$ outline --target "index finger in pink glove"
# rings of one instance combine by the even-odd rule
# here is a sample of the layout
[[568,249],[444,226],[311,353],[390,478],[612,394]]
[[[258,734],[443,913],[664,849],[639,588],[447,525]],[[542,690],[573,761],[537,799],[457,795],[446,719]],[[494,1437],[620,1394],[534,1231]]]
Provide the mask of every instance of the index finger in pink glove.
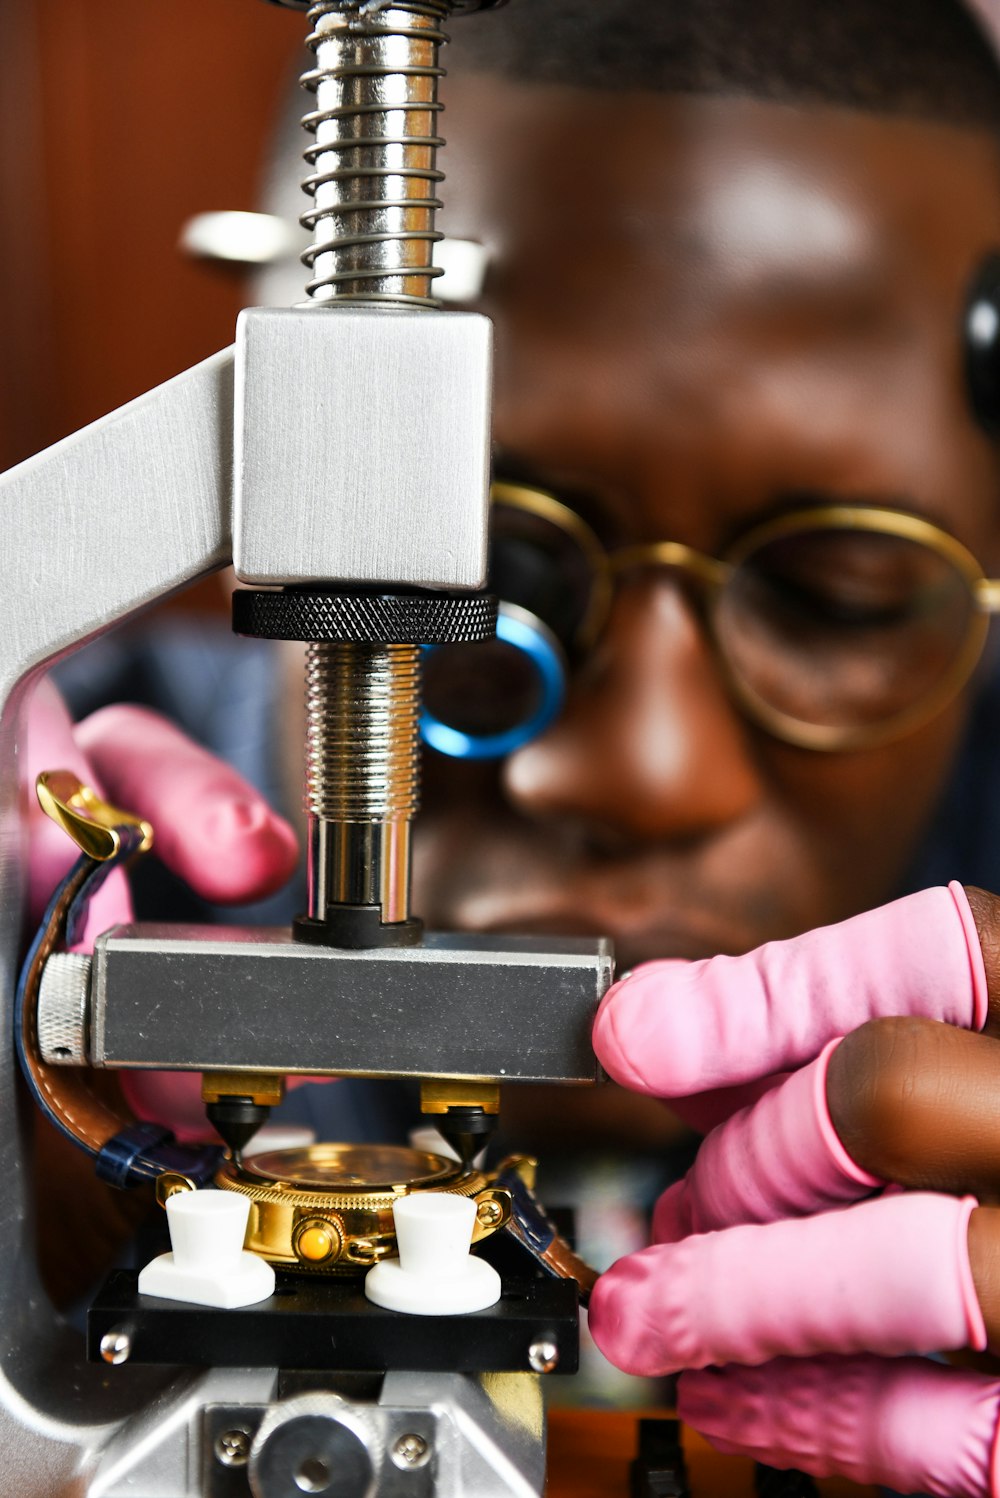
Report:
[[634,1090],[664,1097],[682,1097],[787,1070],[813,1059],[826,1044],[878,1016],[917,1015],[980,1030],[987,1016],[987,982],[980,943],[965,891],[955,882],[946,888],[929,889],[834,926],[821,928],[788,941],[771,943],[741,957],[721,956],[697,962],[667,961],[645,964],[611,988],[600,1006],[594,1029],[594,1050],[613,1079]]
[[653,1233],[655,1242],[675,1242],[693,1233],[705,1233],[742,1223],[766,1223],[790,1216],[800,1217],[858,1200],[885,1183],[861,1168],[842,1145],[830,1117],[826,1083],[829,1060],[840,1041],[832,1041],[810,1065],[799,1069],[753,1104],[737,1112],[707,1135],[688,1174],[665,1192],[654,1210]]
[[969,1220],[977,1203],[930,1193],[908,1193],[878,1199],[816,1216],[695,1235],[675,1244],[652,1247],[622,1259],[597,1281],[589,1306],[589,1328],[600,1350],[623,1371],[653,1376],[732,1362],[754,1366],[780,1356],[873,1352],[888,1355],[986,1346],[986,1327],[975,1286],[969,1252]]
[[678,1412],[722,1452],[751,1457],[777,1467],[793,1466],[820,1477],[837,1474],[862,1484],[885,1484],[906,1493],[919,1492],[947,1498],[994,1498],[1000,1490],[1000,1455],[997,1450],[1000,1380],[916,1358],[830,1357],[821,1359],[779,1359],[755,1369],[731,1367],[682,1374],[678,1387]]
[[113,801],[149,820],[155,828],[155,854],[204,898],[218,903],[237,903],[264,897],[287,883],[298,861],[298,843],[293,829],[238,772],[194,743],[160,715],[139,707],[115,706],[102,709],[75,727],[75,736]]

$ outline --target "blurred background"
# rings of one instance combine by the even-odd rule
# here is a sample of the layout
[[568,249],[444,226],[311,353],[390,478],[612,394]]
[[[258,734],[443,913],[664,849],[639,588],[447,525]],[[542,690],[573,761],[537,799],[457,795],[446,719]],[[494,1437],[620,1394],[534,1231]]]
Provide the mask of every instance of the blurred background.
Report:
[[[183,226],[199,212],[260,207],[268,153],[305,54],[305,15],[252,0],[2,0],[0,7],[0,471],[230,343],[237,311],[247,298],[245,276],[235,269],[193,258],[178,249]],[[1000,36],[1000,0],[972,0],[972,5]]]
[[[2,0],[0,7],[0,471],[231,343],[236,315],[247,296],[241,271],[190,258],[177,248],[182,228],[193,215],[211,210],[255,208],[259,200],[268,146],[304,53],[305,16],[254,0]],[[210,579],[187,605],[212,606],[221,594]]]

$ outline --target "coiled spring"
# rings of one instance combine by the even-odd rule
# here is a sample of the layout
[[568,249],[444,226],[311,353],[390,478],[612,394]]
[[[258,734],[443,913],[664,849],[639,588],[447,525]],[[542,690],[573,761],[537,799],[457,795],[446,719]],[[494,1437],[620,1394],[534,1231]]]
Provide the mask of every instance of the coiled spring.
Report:
[[431,291],[437,271],[432,262],[433,244],[442,237],[434,228],[442,173],[436,168],[437,150],[444,142],[437,129],[441,47],[448,39],[440,24],[452,7],[447,0],[323,0],[308,12],[312,30],[306,42],[316,54],[317,66],[302,77],[303,86],[316,93],[317,107],[302,120],[316,140],[303,154],[312,171],[302,185],[316,205],[301,220],[314,234],[314,243],[301,258],[314,274],[306,289],[313,300],[387,301],[398,304],[436,307]]

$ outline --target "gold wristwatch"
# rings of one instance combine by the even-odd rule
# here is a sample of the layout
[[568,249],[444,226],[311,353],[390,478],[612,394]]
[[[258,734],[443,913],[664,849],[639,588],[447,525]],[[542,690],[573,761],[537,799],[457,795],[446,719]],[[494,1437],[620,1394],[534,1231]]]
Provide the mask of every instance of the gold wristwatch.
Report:
[[473,1199],[477,1208],[473,1244],[505,1226],[512,1214],[512,1192],[495,1182],[512,1170],[530,1188],[534,1162],[525,1156],[505,1160],[496,1172],[465,1171],[459,1163],[425,1151],[388,1145],[318,1144],[304,1148],[260,1153],[240,1163],[225,1159],[216,1176],[217,1187],[249,1197],[251,1208],[245,1246],[279,1267],[341,1276],[356,1275],[397,1251],[392,1209],[394,1201],[413,1192],[447,1192]]

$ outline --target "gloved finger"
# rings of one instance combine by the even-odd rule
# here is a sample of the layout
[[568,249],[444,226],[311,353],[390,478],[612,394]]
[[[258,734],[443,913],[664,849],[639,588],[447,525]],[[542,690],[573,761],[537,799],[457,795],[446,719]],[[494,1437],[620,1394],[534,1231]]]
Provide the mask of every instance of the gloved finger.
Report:
[[[67,834],[42,812],[35,793],[35,777],[44,770],[69,769],[103,795],[99,777],[76,741],[72,721],[61,696],[51,680],[43,678],[36,687],[28,707],[22,759],[21,792],[28,830],[28,916],[32,928],[39,923],[55,888],[80,855]],[[122,871],[116,869],[93,896],[77,948],[89,950],[96,934],[115,924],[130,920],[132,913],[127,881]]]
[[802,1216],[861,1198],[888,1181],[913,1188],[995,1197],[1000,1176],[1000,1138],[995,1124],[996,1099],[1000,1092],[1000,1040],[929,1020],[910,1018],[876,1020],[825,1048],[818,1060],[794,1074],[755,1105],[742,1110],[708,1135],[690,1172],[663,1195],[654,1212],[654,1240],[662,1243],[740,1223],[773,1221],[785,1216]]
[[915,1014],[979,1031],[987,1019],[988,985],[981,947],[967,896],[960,885],[921,892],[835,926],[819,929],[788,941],[771,943],[741,957],[721,956],[697,962],[671,961],[647,963],[612,987],[603,1000],[595,1023],[594,1046],[601,1063],[615,1080],[632,1089],[664,1097],[685,1097],[705,1090],[747,1082],[812,1061],[828,1042],[879,1016]]
[[[622,1259],[598,1280],[589,1303],[589,1326],[599,1348],[625,1372],[654,1376],[732,1362],[754,1366],[778,1357],[870,1352],[886,1355],[986,1346],[986,1328],[970,1253],[969,1223],[976,1201],[925,1193],[900,1193],[816,1216],[693,1236],[675,1244],[658,1245]],[[976,1266],[988,1291],[992,1282],[987,1256],[993,1244],[992,1224]]]
[[[827,1102],[827,1068],[842,1042],[833,1041],[816,1061],[792,1074],[755,1103],[739,1111],[707,1135],[689,1172],[660,1198],[653,1215],[653,1242],[676,1242],[693,1233],[705,1233],[740,1224],[773,1222],[786,1217],[801,1217],[859,1200],[886,1182],[861,1168],[845,1149],[833,1125]],[[947,1033],[983,1043],[983,1038],[948,1029]]]
[[273,811],[261,795],[234,770],[197,745],[161,716],[139,707],[115,706],[102,709],[75,727],[76,739],[98,773],[111,800],[153,823],[155,834],[157,856],[204,898],[221,903],[238,903],[262,897],[281,887],[293,873],[298,857],[297,839],[290,825]]
[[919,1492],[949,1498],[989,1498],[998,1491],[1000,1465],[996,1448],[1000,1393],[1000,1379],[947,1367],[920,1358],[831,1357],[820,1359],[780,1359],[754,1369],[730,1367],[681,1374],[678,1385],[678,1410],[682,1418],[723,1452],[751,1457],[775,1467],[794,1467],[820,1477],[839,1475],[861,1484],[884,1484],[905,1493]]

